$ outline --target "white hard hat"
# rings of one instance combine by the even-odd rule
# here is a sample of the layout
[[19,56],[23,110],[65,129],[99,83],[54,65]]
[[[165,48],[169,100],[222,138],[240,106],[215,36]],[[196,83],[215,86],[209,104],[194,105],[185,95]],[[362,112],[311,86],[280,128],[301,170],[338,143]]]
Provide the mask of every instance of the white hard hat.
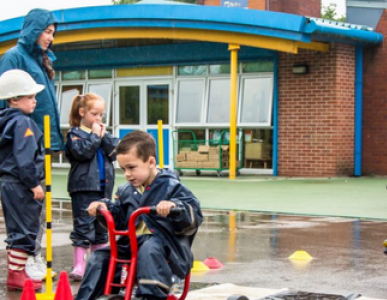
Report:
[[0,77],[0,98],[1,100],[13,98],[20,96],[34,95],[38,93],[43,90],[46,86],[39,84],[37,84],[31,76],[27,72],[17,69],[13,69],[15,70],[10,70],[3,73]]

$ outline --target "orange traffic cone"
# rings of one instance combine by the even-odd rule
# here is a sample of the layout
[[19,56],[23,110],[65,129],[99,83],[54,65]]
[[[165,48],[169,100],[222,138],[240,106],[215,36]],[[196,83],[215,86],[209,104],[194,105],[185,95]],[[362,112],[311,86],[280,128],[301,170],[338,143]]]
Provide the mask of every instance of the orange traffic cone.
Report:
[[22,295],[20,300],[36,300],[35,290],[34,288],[32,279],[27,279],[24,284],[23,289]]
[[67,272],[63,271],[61,271],[56,291],[54,300],[73,300],[72,292],[67,274]]

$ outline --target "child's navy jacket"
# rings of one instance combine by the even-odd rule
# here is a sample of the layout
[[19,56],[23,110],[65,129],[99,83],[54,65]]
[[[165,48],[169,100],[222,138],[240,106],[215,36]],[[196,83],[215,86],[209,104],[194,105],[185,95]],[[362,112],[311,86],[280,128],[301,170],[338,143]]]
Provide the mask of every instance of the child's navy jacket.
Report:
[[101,147],[105,164],[104,166],[105,172],[105,197],[109,198],[111,197],[114,185],[114,167],[112,163],[115,159],[115,152],[114,150],[118,143],[119,139],[106,132],[102,138],[96,134],[92,133],[87,133],[78,127],[74,127],[69,130],[67,136],[66,149],[65,153],[71,165],[71,167],[68,178],[68,191],[70,194],[74,192],[101,191],[100,172],[97,157],[97,149]]
[[45,153],[43,141],[43,134],[34,121],[20,110],[15,108],[0,109],[0,177],[7,175],[20,182],[29,188],[33,188],[39,185],[44,178],[44,157]]
[[[143,194],[139,193],[129,182],[119,187],[117,193],[118,198],[116,203],[106,201],[109,210],[114,217],[116,229],[120,230],[127,229],[129,219],[134,210],[140,207],[147,206],[154,206],[163,200],[168,200],[174,202],[176,206],[185,209],[181,215],[164,217],[155,215],[141,215],[148,228],[153,234],[159,237],[168,249],[168,260],[173,273],[183,279],[190,272],[193,262],[193,255],[191,251],[191,245],[203,218],[199,202],[192,192],[181,183],[173,172],[168,170],[159,170],[158,174],[150,186],[146,188]],[[128,246],[128,256],[130,252],[129,240],[125,237],[121,237],[118,243],[121,246]]]

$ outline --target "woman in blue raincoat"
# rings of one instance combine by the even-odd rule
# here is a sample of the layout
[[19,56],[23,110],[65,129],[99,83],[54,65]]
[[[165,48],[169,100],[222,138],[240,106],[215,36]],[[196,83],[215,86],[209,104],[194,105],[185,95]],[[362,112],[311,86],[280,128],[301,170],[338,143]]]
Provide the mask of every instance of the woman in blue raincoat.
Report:
[[17,45],[6,52],[0,60],[0,75],[6,71],[13,69],[20,69],[29,73],[38,84],[43,84],[46,88],[37,97],[37,106],[31,117],[43,132],[43,118],[45,114],[50,114],[51,132],[51,150],[64,150],[64,146],[63,137],[60,131],[60,120],[54,84],[54,77],[55,73],[51,63],[56,59],[51,49],[55,31],[58,22],[54,15],[49,11],[41,9],[32,9],[24,19],[23,26]]
[[[36,96],[37,104],[35,111],[30,116],[38,126],[43,133],[43,121],[44,115],[50,115],[51,133],[51,150],[57,151],[64,150],[64,144],[63,137],[60,130],[60,120],[54,84],[54,80],[55,72],[52,66],[55,57],[51,49],[55,31],[58,22],[54,15],[49,11],[41,9],[33,9],[27,15],[24,20],[22,30],[16,46],[7,51],[2,57],[0,61],[0,75],[6,71],[13,69],[20,69],[30,74],[36,83],[44,85],[45,89]],[[43,211],[40,222],[41,226],[37,239],[35,257],[29,258],[26,270],[30,277],[41,279],[46,273],[46,266],[42,260],[40,255],[41,249],[41,243],[45,221],[45,211]],[[0,101],[0,108],[4,108],[5,101]]]

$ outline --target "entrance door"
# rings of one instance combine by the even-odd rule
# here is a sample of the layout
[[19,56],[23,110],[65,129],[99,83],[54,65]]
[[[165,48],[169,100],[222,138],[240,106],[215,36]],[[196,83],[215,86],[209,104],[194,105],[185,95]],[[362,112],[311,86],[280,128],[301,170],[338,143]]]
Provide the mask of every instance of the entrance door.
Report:
[[159,163],[158,138],[157,124],[158,120],[162,120],[163,124],[163,147],[164,165],[169,165],[170,158],[170,129],[172,100],[171,91],[171,80],[159,80],[157,81],[135,81],[128,83],[116,83],[116,97],[115,118],[117,131],[116,133],[121,139],[128,133],[134,130],[141,130],[149,132],[155,138],[157,146],[157,163]]

